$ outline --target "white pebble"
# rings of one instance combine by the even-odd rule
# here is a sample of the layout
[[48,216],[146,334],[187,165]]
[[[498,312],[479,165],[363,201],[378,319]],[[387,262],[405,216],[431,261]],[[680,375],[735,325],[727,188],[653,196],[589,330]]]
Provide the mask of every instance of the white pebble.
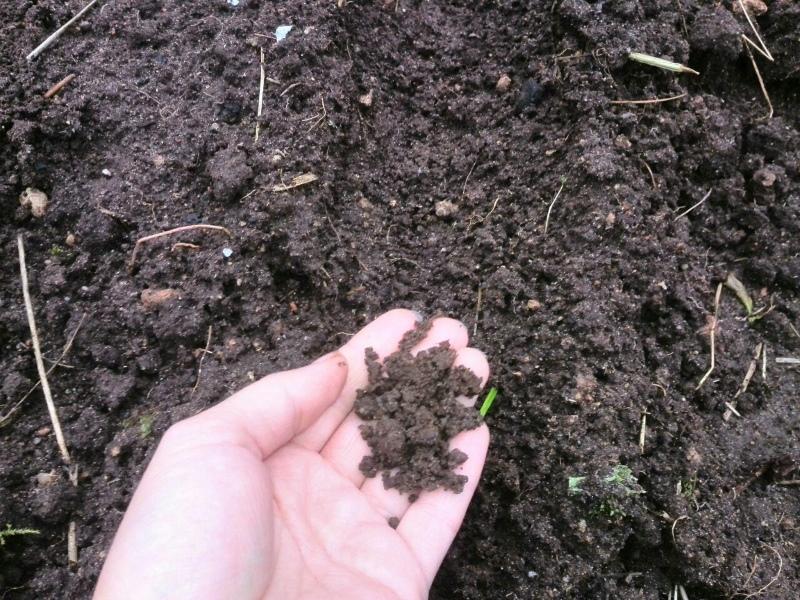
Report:
[[109,169],[105,168],[100,172],[106,177],[110,177],[112,176],[112,172]]
[[225,258],[229,258],[233,255],[233,250],[230,248],[227,247],[223,248],[222,253]]

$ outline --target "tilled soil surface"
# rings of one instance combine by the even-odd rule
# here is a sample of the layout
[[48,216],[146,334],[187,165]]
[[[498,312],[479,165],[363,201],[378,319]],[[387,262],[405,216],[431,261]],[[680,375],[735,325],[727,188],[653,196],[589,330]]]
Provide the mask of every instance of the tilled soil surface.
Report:
[[[7,265],[0,273],[0,442],[0,525],[36,529],[39,535],[4,536],[0,552],[0,593],[5,598],[87,598],[124,508],[159,437],[169,425],[269,372],[299,364],[335,347],[377,314],[395,305],[460,317],[489,357],[500,394],[487,420],[493,433],[487,468],[466,522],[434,585],[433,598],[662,598],[681,585],[691,600],[744,596],[793,600],[800,589],[798,367],[777,359],[800,356],[800,5],[792,0],[748,1],[755,23],[775,62],[751,51],[775,110],[772,119],[741,35],[757,40],[735,1],[662,0],[276,1],[111,0],[99,3],[39,58],[26,62],[25,55],[80,9],[83,1],[0,0],[0,240]],[[24,234],[38,325],[49,367],[77,329],[72,347],[51,375],[51,386],[81,479],[76,489],[66,479],[39,389],[12,411],[37,380],[16,265],[16,234]],[[630,51],[670,58],[700,73],[676,74],[627,60]],[[212,224],[228,230],[194,230],[142,243],[132,265],[134,242],[143,236],[191,224]],[[732,272],[752,297],[754,316],[730,288],[723,286],[715,318],[715,292]],[[17,201],[29,186],[48,194],[42,217]],[[70,520],[77,522],[78,565],[68,566],[65,537]],[[44,92],[71,73],[76,77],[51,99]],[[257,117],[262,48],[265,80],[261,116]],[[678,97],[661,103],[615,105],[614,101]],[[277,45],[274,30],[284,23],[295,28]],[[286,190],[303,173],[318,179]],[[712,330],[716,368],[702,381],[710,365]]]

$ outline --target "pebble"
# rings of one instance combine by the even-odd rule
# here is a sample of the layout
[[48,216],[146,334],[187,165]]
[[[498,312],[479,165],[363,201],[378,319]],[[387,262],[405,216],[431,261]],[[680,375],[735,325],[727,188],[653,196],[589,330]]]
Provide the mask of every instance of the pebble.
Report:
[[541,302],[535,299],[529,299],[527,302],[527,309],[531,311],[535,311],[542,307]]
[[449,200],[443,200],[435,203],[435,213],[438,217],[443,218],[447,218],[451,217],[458,212],[458,206]]
[[50,485],[56,481],[57,476],[54,470],[50,472],[41,472],[36,474],[35,478],[38,485],[43,487]]
[[229,258],[232,256],[233,252],[234,251],[230,248],[226,247],[222,249],[222,253],[225,258]]
[[65,240],[65,244],[69,247],[74,247],[76,244],[76,238],[74,234],[69,232],[66,236]]
[[40,218],[44,216],[47,210],[48,202],[48,198],[46,194],[38,189],[29,187],[25,189],[19,197],[19,201],[22,206],[30,209],[31,213],[34,217]]
[[373,90],[371,89],[365,94],[361,95],[358,99],[359,103],[366,107],[370,107],[373,102]]
[[105,168],[100,172],[104,175],[104,176],[110,178],[112,175],[112,173],[109,169]]
[[507,91],[510,87],[512,80],[507,74],[501,75],[496,84],[496,90],[502,93]]

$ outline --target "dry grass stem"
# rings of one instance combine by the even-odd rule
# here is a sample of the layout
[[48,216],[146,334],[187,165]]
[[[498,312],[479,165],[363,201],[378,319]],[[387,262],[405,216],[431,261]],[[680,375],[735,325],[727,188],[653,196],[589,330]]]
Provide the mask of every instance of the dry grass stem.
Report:
[[54,403],[42,357],[40,344],[35,322],[33,307],[30,295],[23,238],[21,234],[17,236],[21,283],[27,318],[29,326],[38,374],[58,446],[64,463],[69,466],[72,461],[64,438],[56,408]]
[[651,168],[648,163],[644,160],[640,158],[639,157],[640,162],[644,165],[650,177],[651,183],[654,189],[658,189],[658,186],[653,172]]
[[646,429],[646,417],[648,413],[645,410],[642,415],[641,421],[641,425],[639,439],[640,454],[644,455],[645,451]]
[[256,122],[254,143],[258,142],[260,130],[260,118],[262,114],[263,106],[263,98],[265,82],[264,55],[264,49],[260,47],[260,76],[259,95],[257,111],[257,118]]
[[709,330],[710,348],[710,364],[709,368],[703,376],[695,389],[695,391],[699,390],[714,370],[715,368],[715,339],[718,320],[718,311],[723,284],[719,283],[716,291],[714,305],[714,312]]
[[610,104],[617,105],[646,105],[655,104],[673,101],[681,99],[687,96],[686,92],[681,94],[668,97],[634,100],[618,100],[610,101]]
[[70,567],[73,568],[77,567],[78,561],[77,534],[77,527],[75,521],[70,521],[68,528],[67,541],[67,548],[68,562]]
[[143,237],[137,240],[134,247],[129,264],[129,269],[133,269],[140,246],[144,243],[150,241],[163,237],[172,235],[178,233],[195,230],[200,230],[221,231],[231,238],[231,233],[227,228],[220,226],[205,224],[194,224],[175,228]]
[[747,20],[758,41],[758,45],[744,34],[742,36],[746,43],[752,46],[761,54],[770,61],[774,63],[774,58],[761,37],[751,18],[747,9],[742,0],[737,0],[740,8]]
[[206,343],[199,360],[198,367],[196,382],[191,391],[190,398],[194,395],[200,383],[202,370],[202,366],[206,355],[210,353],[209,351],[213,329],[211,325],[208,327],[207,338]]
[[646,54],[636,52],[632,52],[627,56],[630,60],[665,70],[677,73],[689,73],[695,75],[699,75],[699,72],[684,65],[661,58]]
[[774,363],[779,364],[800,365],[800,358],[790,357],[776,357]]
[[[749,46],[746,42],[745,47],[755,72],[761,90],[769,109],[766,119],[771,119],[774,114],[774,109],[759,69]],[[743,39],[747,39],[745,35]]]
[[723,420],[728,421],[732,414],[738,417],[742,417],[736,408],[736,399],[741,395],[746,392],[750,382],[757,369],[758,360],[761,356],[764,347],[764,343],[758,343],[755,349],[753,357],[749,365],[743,380],[731,403],[725,402],[727,409],[723,415]]
[[723,417],[726,421],[730,419],[730,415],[732,414],[740,418],[743,416],[741,415],[733,404],[729,402],[723,402],[727,409]]
[[462,188],[461,198],[463,198],[465,194],[467,185],[470,178],[477,164],[478,158],[476,158],[471,167],[464,181]]
[[293,177],[289,184],[282,183],[275,185],[272,189],[273,192],[280,192],[303,186],[318,180],[318,176],[309,172]]
[[546,235],[548,230],[550,219],[551,213],[554,205],[560,196],[566,182],[566,178],[562,178],[561,185],[559,189],[550,204],[547,211],[546,218],[544,226],[544,235]]
[[775,583],[779,579],[782,572],[783,564],[783,560],[781,555],[774,547],[762,542],[764,546],[770,549],[775,554],[778,559],[778,565],[777,572],[771,580],[759,589],[751,593],[742,593],[734,594],[733,598],[740,597],[746,599],[761,595]]
[[26,59],[29,61],[35,58],[56,41],[68,28],[85,14],[98,0],[91,0],[84,8],[47,38],[43,42],[27,55]]
[[677,525],[681,520],[688,519],[689,517],[685,515],[683,515],[674,520],[671,527],[671,534],[673,542],[677,547],[677,543],[675,535],[675,530]]
[[704,196],[702,199],[692,206],[675,217],[674,221],[676,221],[685,216],[704,203],[710,196],[713,191],[712,187]]
[[476,305],[475,320],[473,330],[473,336],[477,335],[478,325],[482,304],[482,288],[480,287],[478,288]]

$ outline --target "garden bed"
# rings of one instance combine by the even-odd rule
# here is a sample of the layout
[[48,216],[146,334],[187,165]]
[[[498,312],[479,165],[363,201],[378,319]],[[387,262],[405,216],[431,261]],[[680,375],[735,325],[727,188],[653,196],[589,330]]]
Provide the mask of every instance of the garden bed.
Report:
[[[797,545],[800,508],[799,368],[775,359],[800,356],[800,70],[800,6],[789,0],[773,0],[755,22],[775,63],[752,51],[775,112],[772,118],[740,34],[756,39],[744,16],[729,1],[389,1],[197,2],[118,0],[97,5],[38,58],[27,62],[26,54],[82,7],[81,2],[0,0],[4,31],[0,38],[0,235],[7,267],[0,272],[1,414],[13,407],[37,381],[16,261],[16,233],[24,234],[35,311],[45,357],[55,361],[74,332],[74,344],[50,377],[68,443],[81,472],[77,489],[66,478],[40,390],[34,391],[0,430],[0,522],[40,533],[8,537],[0,550],[0,595],[6,598],[88,597],[112,536],[159,436],[173,423],[269,372],[300,364],[336,347],[381,311],[399,306],[461,318],[490,361],[499,395],[488,417],[493,439],[483,479],[459,536],[434,584],[433,598],[662,598],[680,585],[692,600],[744,595],[790,600],[800,588]],[[628,60],[630,51],[668,58],[700,72],[677,74]],[[137,238],[191,224],[213,224],[229,231],[194,230],[142,244],[130,265]],[[44,191],[49,201],[41,218],[17,202],[26,187]],[[754,301],[751,319],[735,291],[723,285],[715,315],[715,293],[732,272]],[[68,565],[66,535],[70,520],[77,523],[78,565]],[[46,90],[71,73],[76,77],[47,100]],[[294,27],[279,45],[273,33],[280,24]],[[662,103],[627,104],[614,101],[665,99]],[[712,331],[716,368],[703,380],[710,366]],[[265,88],[259,113],[262,49]],[[756,355],[747,390],[737,395]]]

